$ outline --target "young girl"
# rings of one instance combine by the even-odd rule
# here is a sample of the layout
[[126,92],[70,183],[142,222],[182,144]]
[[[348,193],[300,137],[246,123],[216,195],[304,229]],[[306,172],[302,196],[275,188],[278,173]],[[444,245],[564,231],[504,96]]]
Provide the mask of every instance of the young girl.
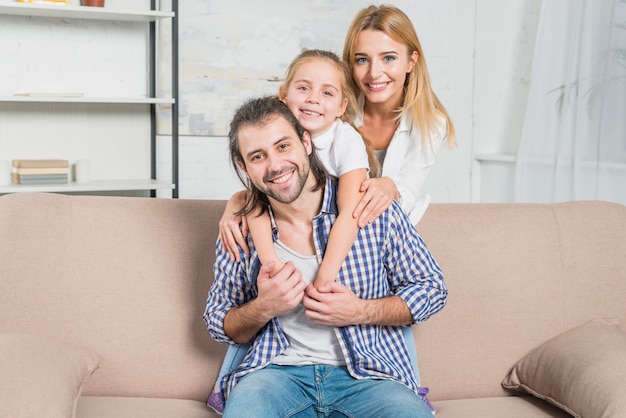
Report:
[[[362,138],[351,125],[356,107],[356,100],[350,88],[350,71],[335,53],[321,50],[305,50],[288,66],[286,79],[279,89],[279,97],[288,107],[311,136],[317,153],[329,174],[338,178],[338,217],[331,230],[327,247],[316,278],[313,285],[317,287],[335,280],[358,231],[358,220],[352,215],[364,192],[359,191],[362,182],[368,178],[368,170],[372,177],[378,174],[378,163],[373,153],[369,152]],[[283,267],[274,250],[269,215],[258,208],[240,221],[247,223],[262,264],[274,263],[271,277]],[[238,215],[243,207],[246,195],[245,191],[234,194],[226,209],[223,219],[233,213]],[[238,256],[237,248],[228,239],[233,236],[233,231],[226,231],[221,227],[220,234],[225,246],[234,257]],[[229,225],[239,227],[239,217]]]

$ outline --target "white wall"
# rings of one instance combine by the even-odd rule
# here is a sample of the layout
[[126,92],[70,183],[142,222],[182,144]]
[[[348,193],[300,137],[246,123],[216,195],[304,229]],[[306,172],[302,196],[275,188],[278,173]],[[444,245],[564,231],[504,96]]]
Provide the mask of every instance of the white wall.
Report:
[[530,75],[541,2],[540,0],[521,0],[502,2],[495,0],[477,0],[476,34],[475,40],[476,56],[474,76],[474,99],[472,109],[474,126],[473,133],[473,153],[475,158],[472,168],[472,201],[491,202],[512,202],[514,197],[515,156],[521,136],[524,114],[530,79]]
[[[541,0],[515,0],[504,2],[496,0],[424,0],[407,2],[399,0],[393,3],[402,7],[413,21],[425,52],[434,89],[450,113],[456,126],[458,147],[451,150],[443,149],[432,171],[426,187],[435,202],[508,201],[512,185],[510,157],[503,163],[500,154],[515,154],[521,133],[539,10]],[[241,187],[229,164],[226,139],[221,137],[182,136],[180,140],[180,198],[226,199]],[[159,171],[167,179],[170,169],[167,156],[169,143],[161,139]],[[246,6],[240,6],[222,12],[224,21],[235,21],[246,13]],[[484,159],[486,154],[497,156],[495,165],[488,161],[481,166],[475,159],[477,155]],[[180,25],[184,27],[187,14],[194,10],[186,10],[182,1],[180,15]],[[368,5],[371,1],[365,1],[345,17],[346,28],[358,8]],[[268,8],[266,17],[258,15],[258,20],[276,16],[276,8]],[[214,35],[221,37],[232,36],[228,31]],[[233,34],[238,30],[237,25],[232,25]],[[266,58],[271,61],[274,57],[269,53]],[[487,175],[481,179],[481,170]],[[181,48],[185,47],[183,38]]]

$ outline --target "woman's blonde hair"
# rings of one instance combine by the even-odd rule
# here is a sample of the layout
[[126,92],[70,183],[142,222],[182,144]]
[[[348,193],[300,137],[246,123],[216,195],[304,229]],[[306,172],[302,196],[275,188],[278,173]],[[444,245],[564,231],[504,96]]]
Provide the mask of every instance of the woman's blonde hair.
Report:
[[[288,89],[298,69],[306,63],[316,60],[327,60],[336,65],[340,75],[340,83],[342,98],[347,100],[346,110],[341,117],[342,121],[350,124],[354,126],[354,121],[358,110],[357,99],[351,86],[352,80],[350,67],[334,53],[326,50],[312,49],[306,49],[301,52],[291,63],[287,69],[285,79],[279,88],[279,98],[283,101],[285,99]],[[374,153],[373,146],[369,140],[362,138],[366,147],[370,168],[369,177],[380,177],[380,164]]]
[[[398,110],[398,118],[407,113],[411,115],[422,136],[423,140],[427,139],[431,143],[431,134],[437,130],[439,117],[446,119],[448,147],[452,147],[456,144],[454,127],[450,117],[432,89],[424,55],[414,27],[407,15],[399,8],[389,5],[372,6],[361,10],[355,17],[350,25],[345,39],[343,51],[343,59],[348,65],[351,70],[355,63],[356,44],[358,36],[363,30],[371,30],[383,32],[397,42],[407,46],[409,57],[415,50],[418,56],[416,64],[407,76],[404,87],[404,103]],[[351,76],[351,87],[354,94],[358,97],[360,89],[355,80]]]

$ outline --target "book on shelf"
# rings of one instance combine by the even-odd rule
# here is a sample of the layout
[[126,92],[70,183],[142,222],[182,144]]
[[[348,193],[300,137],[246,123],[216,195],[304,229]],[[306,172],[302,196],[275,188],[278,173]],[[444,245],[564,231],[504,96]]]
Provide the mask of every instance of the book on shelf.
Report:
[[58,179],[65,179],[69,178],[67,173],[63,174],[64,173],[58,174],[20,174],[14,173],[16,178],[19,178],[23,180],[49,179],[51,180]]
[[36,168],[38,167],[30,168],[22,168],[12,167],[11,172],[22,175],[37,175],[60,174],[69,174],[69,167],[46,167]]
[[12,167],[17,169],[48,168],[67,168],[69,171],[69,161],[60,159],[35,159],[29,160],[20,159],[12,161]]
[[58,159],[37,159],[29,160],[19,159],[12,161],[11,175],[13,183],[22,185],[31,184],[57,184],[68,183],[70,176],[70,165],[68,160]]
[[57,184],[68,183],[69,178],[68,174],[54,174],[32,175],[23,175],[15,173],[12,173],[12,182],[15,184]]

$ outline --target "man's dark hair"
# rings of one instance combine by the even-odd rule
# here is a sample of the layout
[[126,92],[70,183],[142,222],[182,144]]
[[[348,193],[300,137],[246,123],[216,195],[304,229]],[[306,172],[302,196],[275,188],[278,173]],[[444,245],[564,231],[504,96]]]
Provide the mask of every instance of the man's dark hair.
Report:
[[[245,126],[263,126],[278,117],[283,117],[294,129],[298,137],[302,141],[305,130],[285,104],[275,96],[266,96],[248,100],[237,109],[230,124],[229,137],[229,151],[232,164],[240,180],[248,191],[245,207],[236,214],[244,216],[259,208],[259,214],[263,214],[267,209],[269,201],[266,195],[255,187],[239,167],[238,163],[245,164],[239,145],[239,131]],[[313,191],[318,190],[325,185],[327,174],[314,149],[309,155],[309,165],[316,182]]]

